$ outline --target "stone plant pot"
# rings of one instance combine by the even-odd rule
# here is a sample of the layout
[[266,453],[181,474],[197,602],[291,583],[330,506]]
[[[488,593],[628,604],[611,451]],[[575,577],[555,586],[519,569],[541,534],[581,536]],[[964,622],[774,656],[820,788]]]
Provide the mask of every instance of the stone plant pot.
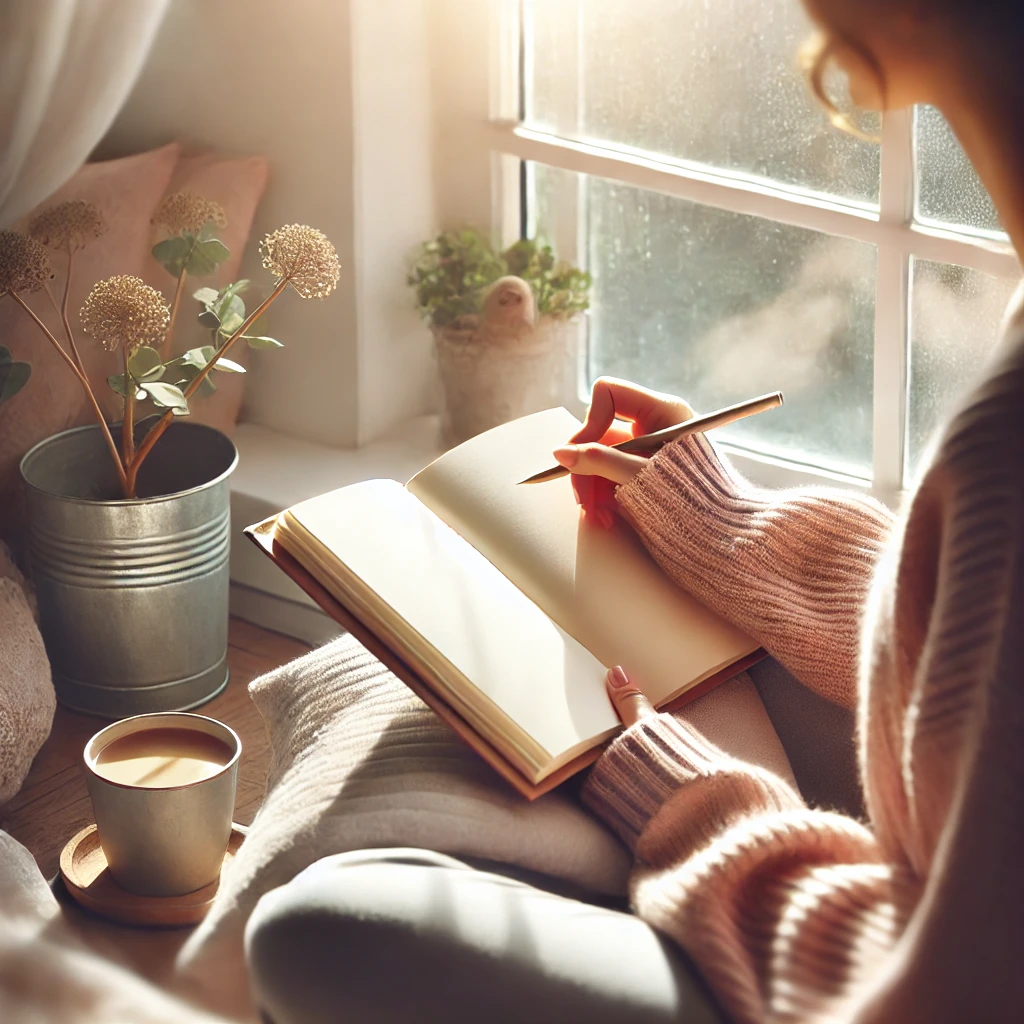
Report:
[[564,404],[567,391],[567,378],[576,336],[576,322],[562,318],[535,317],[533,297],[527,284],[516,277],[499,280],[485,299],[480,316],[465,317],[455,325],[434,330],[436,360],[441,387],[441,431],[443,444],[449,448],[489,429],[532,413]]
[[28,555],[38,597],[40,620],[58,699],[71,708],[109,718],[193,708],[212,698],[226,685],[230,531],[229,478],[239,458],[231,440],[212,427],[181,421],[173,423],[144,463],[138,481],[139,499],[121,499],[114,469],[98,427],[88,426],[65,431],[36,445],[21,461],[21,474],[26,484]]

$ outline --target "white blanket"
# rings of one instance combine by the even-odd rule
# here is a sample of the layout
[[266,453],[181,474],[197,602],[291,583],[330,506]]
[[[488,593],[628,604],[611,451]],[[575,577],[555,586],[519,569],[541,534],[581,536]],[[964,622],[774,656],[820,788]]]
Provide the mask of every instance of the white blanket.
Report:
[[224,1019],[205,1014],[159,990],[130,971],[90,951],[75,938],[61,919],[61,910],[29,852],[5,833],[0,831],[0,1021],[9,1024],[213,1024]]
[[[604,827],[569,799],[554,793],[528,804],[489,769],[401,683],[350,637],[344,637],[254,682],[249,689],[266,722],[273,752],[267,796],[208,916],[181,951],[178,980],[205,1005],[233,1019],[253,1019],[244,962],[243,938],[246,921],[259,898],[325,855],[367,847],[412,846],[516,865],[596,893],[624,893],[631,858]],[[59,908],[27,850],[0,831],[0,1020],[3,1024],[132,1022],[136,1024],[211,1024],[215,1020],[162,993],[138,977],[84,949],[61,924]],[[788,764],[748,678],[739,677],[687,709],[686,717],[735,755],[766,754],[773,768],[788,775]]]

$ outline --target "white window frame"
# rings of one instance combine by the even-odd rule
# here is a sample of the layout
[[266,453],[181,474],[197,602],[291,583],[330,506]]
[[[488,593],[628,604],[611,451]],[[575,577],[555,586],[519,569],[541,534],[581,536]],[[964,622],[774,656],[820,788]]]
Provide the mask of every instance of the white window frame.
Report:
[[[874,352],[873,478],[847,477],[822,468],[776,458],[734,445],[726,445],[738,469],[765,486],[789,486],[809,482],[836,481],[871,493],[888,504],[897,504],[904,489],[907,441],[910,274],[913,258],[955,264],[1001,277],[1020,277],[1020,265],[1013,249],[990,234],[951,230],[914,221],[914,128],[912,111],[889,112],[883,118],[879,207],[796,189],[766,179],[621,147],[570,139],[526,126],[520,120],[520,75],[529,73],[522,63],[523,22],[521,0],[493,0],[490,118],[486,137],[494,155],[492,191],[495,224],[505,242],[520,235],[520,170],[524,161],[602,178],[729,211],[871,244],[877,248],[878,274]],[[585,226],[576,217],[576,229],[555,240],[561,256],[579,262],[585,259]],[[564,74],[572,74],[573,53],[564,53]]]

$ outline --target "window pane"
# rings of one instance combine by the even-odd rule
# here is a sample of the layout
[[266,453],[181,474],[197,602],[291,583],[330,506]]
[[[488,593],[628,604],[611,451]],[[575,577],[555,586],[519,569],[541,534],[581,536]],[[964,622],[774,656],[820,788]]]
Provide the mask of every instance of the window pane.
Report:
[[811,30],[799,3],[746,0],[527,0],[527,121],[563,135],[602,141],[741,172],[876,205],[879,191],[879,146],[847,136],[832,129],[810,94],[796,63],[797,50]]
[[915,260],[912,274],[911,335],[907,474],[908,482],[914,478],[928,445],[944,418],[950,414],[957,400],[967,392],[983,370],[985,360],[997,341],[1002,318],[1017,283],[958,266]]
[[[595,279],[590,329],[589,382],[601,374],[613,374],[685,397],[703,412],[780,388],[787,394],[785,407],[724,428],[716,435],[753,448],[870,477],[872,450],[873,335],[876,258],[874,247],[724,211],[591,177],[586,182],[589,263]],[[537,165],[535,171],[539,231],[546,234],[544,219],[575,174]]]
[[918,180],[917,213],[918,220],[946,226],[963,227],[990,232],[1003,232],[995,207],[952,130],[941,113],[933,107],[922,106],[915,110],[915,139]]

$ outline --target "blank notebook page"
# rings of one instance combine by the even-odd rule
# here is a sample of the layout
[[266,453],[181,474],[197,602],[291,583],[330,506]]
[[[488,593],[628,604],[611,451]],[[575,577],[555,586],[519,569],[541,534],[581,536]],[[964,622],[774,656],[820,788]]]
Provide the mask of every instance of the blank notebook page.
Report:
[[398,483],[378,480],[347,487],[293,507],[289,514],[399,616],[553,758],[598,736],[609,735],[619,725],[604,688],[605,667],[474,549]]
[[631,529],[620,523],[614,530],[604,530],[581,518],[568,477],[529,486],[518,481],[553,464],[552,450],[565,442],[581,425],[566,409],[552,409],[491,429],[443,455],[411,480],[406,486],[475,547],[600,660],[609,665],[623,664],[656,705],[662,704],[689,686],[757,649],[758,644],[675,585],[655,563]]

